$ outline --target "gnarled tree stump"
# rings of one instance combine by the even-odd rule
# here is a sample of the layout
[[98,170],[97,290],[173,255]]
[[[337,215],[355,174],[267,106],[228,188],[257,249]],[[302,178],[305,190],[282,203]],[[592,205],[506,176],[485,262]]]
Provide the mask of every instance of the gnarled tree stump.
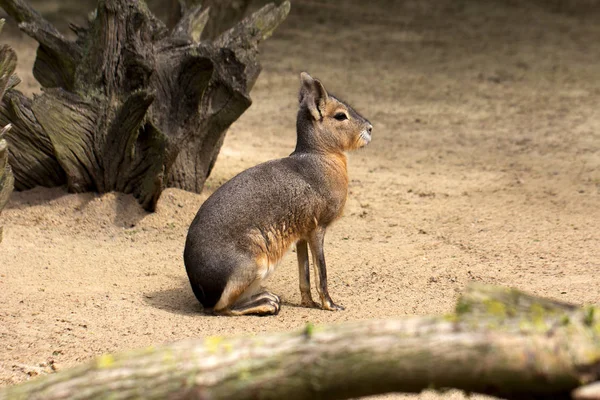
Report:
[[[6,133],[12,126],[7,125],[0,130],[0,214],[6,204],[13,189],[14,180],[10,166],[8,163],[8,150],[7,143],[4,137]],[[8,45],[0,46],[0,100],[2,99],[6,90],[18,84],[19,80],[14,74],[17,59],[14,51]],[[3,228],[0,222],[0,243],[2,240],[3,232]],[[0,20],[0,32],[4,24],[4,20]]]
[[143,0],[100,0],[87,28],[72,26],[78,38],[75,42],[68,41],[23,0],[0,0],[0,4],[19,24],[20,28],[39,42],[33,74],[43,87],[43,94],[29,99],[15,89],[8,90],[5,103],[0,108],[0,123],[11,123],[14,127],[6,136],[9,145],[9,162],[14,172],[16,190],[24,190],[38,185],[49,186],[66,185],[71,192],[91,191],[132,193],[146,210],[153,211],[164,187],[175,187],[199,193],[214,164],[228,128],[251,104],[249,93],[260,72],[257,56],[258,44],[269,36],[289,13],[289,2],[266,6],[210,42],[199,40],[208,19],[209,9],[189,8],[171,31],[150,13]]

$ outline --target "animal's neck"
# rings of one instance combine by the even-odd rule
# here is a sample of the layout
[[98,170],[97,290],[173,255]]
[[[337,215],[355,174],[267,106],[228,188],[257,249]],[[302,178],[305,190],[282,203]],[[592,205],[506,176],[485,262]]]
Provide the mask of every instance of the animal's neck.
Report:
[[343,156],[344,154],[342,149],[334,143],[328,143],[333,139],[325,132],[318,132],[313,125],[310,120],[306,115],[299,115],[297,122],[297,138],[296,147],[293,153],[309,153],[327,155],[332,154],[338,156]]
[[332,168],[336,170],[339,174],[343,176],[347,184],[348,180],[347,171],[347,155],[342,152],[337,153],[329,153],[324,156],[329,162],[331,164]]
[[325,181],[324,192],[328,199],[328,217],[331,218],[327,223],[327,218],[322,222],[327,224],[338,218],[342,214],[346,201],[348,193],[348,185],[349,181],[347,171],[347,159],[345,153],[331,153],[324,156],[319,157],[323,169]]
[[320,145],[316,139],[315,135],[314,128],[309,121],[305,120],[299,118],[297,122],[297,140],[296,144],[295,153],[311,153],[320,152]]
[[296,150],[290,157],[295,158],[306,164],[300,171],[306,178],[317,192],[326,200],[326,209],[317,217],[320,223],[327,225],[340,216],[344,207],[348,193],[347,156],[342,152],[329,152],[315,151],[297,146]]
[[334,145],[329,145],[322,140],[324,135],[319,135],[312,123],[307,110],[300,109],[297,121],[297,140],[296,147],[293,154],[298,156],[309,155],[322,166],[319,168],[323,173],[322,177],[328,182],[327,185],[332,189],[345,192],[348,186],[347,163],[347,158],[342,149]]

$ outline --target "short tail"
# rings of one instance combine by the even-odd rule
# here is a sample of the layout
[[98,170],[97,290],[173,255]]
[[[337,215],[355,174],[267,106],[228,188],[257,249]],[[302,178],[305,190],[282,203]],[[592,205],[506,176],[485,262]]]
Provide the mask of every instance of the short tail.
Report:
[[202,305],[205,311],[209,311],[212,310],[219,300],[221,296],[221,293],[213,293],[207,292],[203,289],[202,285],[198,284],[191,283],[192,290],[195,296]]

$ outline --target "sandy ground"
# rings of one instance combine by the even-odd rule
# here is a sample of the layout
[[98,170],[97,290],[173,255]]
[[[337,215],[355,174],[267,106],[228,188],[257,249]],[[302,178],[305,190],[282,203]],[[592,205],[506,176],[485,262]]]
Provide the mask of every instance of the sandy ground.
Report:
[[[600,118],[600,48],[596,40],[600,35],[597,15],[561,13],[531,3],[490,1],[379,1],[367,7],[359,0],[330,2],[297,0],[286,23],[264,44],[262,58],[264,69],[252,93],[254,104],[231,128],[219,159],[203,195],[166,189],[154,214],[142,212],[132,197],[119,194],[67,194],[62,188],[38,189],[14,194],[2,216],[6,234],[0,250],[0,385],[14,384],[54,368],[63,369],[100,354],[206,335],[225,335],[296,329],[308,322],[322,323],[450,312],[457,296],[470,281],[512,286],[540,295],[581,304],[600,303]],[[344,217],[329,232],[325,243],[332,297],[347,309],[338,313],[296,307],[300,300],[295,255],[287,256],[269,282],[269,289],[281,295],[285,303],[278,317],[205,317],[189,288],[181,257],[187,228],[201,203],[215,188],[245,168],[270,159],[288,155],[293,148],[299,71],[306,70],[321,78],[332,92],[349,101],[374,124],[372,144],[350,156],[350,193]],[[29,93],[38,89],[29,71],[34,58],[34,43],[9,29],[1,40],[15,46],[20,58],[21,89]],[[439,398],[463,398],[461,394],[451,393]],[[421,398],[438,398],[426,393]]]

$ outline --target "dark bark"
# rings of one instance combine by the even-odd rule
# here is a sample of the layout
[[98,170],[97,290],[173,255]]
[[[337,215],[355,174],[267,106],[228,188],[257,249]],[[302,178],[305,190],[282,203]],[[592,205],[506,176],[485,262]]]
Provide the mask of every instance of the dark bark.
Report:
[[516,290],[473,284],[459,300],[455,314],[445,316],[415,317],[391,320],[365,321],[318,327],[310,325],[299,331],[287,333],[272,333],[249,337],[210,337],[114,355],[104,355],[87,364],[1,390],[0,399],[24,398],[33,399],[133,398],[158,399],[288,399],[344,399],[391,392],[419,393],[424,390],[455,388],[471,393],[481,393],[508,399],[598,399],[600,370],[600,316],[596,307],[579,307],[530,296]]
[[145,209],[153,211],[164,187],[174,187],[200,192],[214,164],[227,129],[251,104],[249,93],[260,72],[257,56],[259,43],[268,37],[287,15],[290,6],[287,1],[280,6],[267,5],[212,41],[198,41],[208,21],[208,12],[198,7],[188,8],[173,29],[169,29],[148,10],[143,0],[99,0],[97,9],[87,28],[73,27],[79,39],[69,42],[23,0],[0,0],[0,5],[18,22],[20,27],[40,43],[33,73],[45,89],[42,95],[29,99],[16,90],[9,90],[0,111],[0,123],[12,123],[13,129],[6,136],[9,146],[9,162],[14,170],[16,190],[24,190],[38,185],[49,186],[66,185],[72,192],[93,191],[101,192],[116,191],[134,194]]
[[[12,192],[14,183],[14,178],[8,160],[9,155],[7,141],[3,138],[11,128],[9,124],[0,129],[0,215]],[[14,74],[17,60],[15,52],[9,46],[4,45],[0,47],[0,100],[3,99],[5,92],[19,83],[19,79]],[[3,228],[0,222],[0,242],[2,241],[3,233]],[[0,20],[0,32],[4,24],[4,20]]]

